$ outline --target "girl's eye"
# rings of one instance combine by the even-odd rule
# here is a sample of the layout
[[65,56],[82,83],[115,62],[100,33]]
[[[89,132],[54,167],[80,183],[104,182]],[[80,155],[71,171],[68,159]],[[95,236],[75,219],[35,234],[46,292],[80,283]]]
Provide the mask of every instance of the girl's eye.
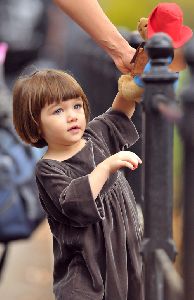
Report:
[[58,108],[58,109],[54,111],[54,114],[59,114],[63,111],[62,108]]
[[74,107],[74,109],[80,109],[82,106],[82,104],[75,104]]

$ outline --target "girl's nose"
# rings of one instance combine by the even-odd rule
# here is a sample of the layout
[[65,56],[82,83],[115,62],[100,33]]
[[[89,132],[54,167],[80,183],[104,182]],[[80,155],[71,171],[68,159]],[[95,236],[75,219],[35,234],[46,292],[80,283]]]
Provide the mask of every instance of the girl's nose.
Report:
[[74,111],[70,111],[69,113],[68,111],[67,121],[69,122],[73,122],[74,120],[74,123],[77,119],[77,116],[75,112]]

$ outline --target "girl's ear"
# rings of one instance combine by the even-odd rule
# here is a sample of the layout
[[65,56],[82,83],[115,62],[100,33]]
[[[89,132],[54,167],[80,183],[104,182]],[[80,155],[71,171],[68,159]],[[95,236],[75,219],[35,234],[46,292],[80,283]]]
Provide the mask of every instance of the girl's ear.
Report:
[[41,122],[41,117],[40,117],[37,123],[37,127],[38,133],[40,136],[41,138],[43,131],[42,133]]
[[39,138],[44,138],[44,135],[42,130],[40,126],[38,129]]
[[38,138],[34,138],[30,137],[30,139],[31,143],[35,144],[36,143],[40,140]]
[[39,138],[44,138],[43,133],[43,131],[41,127],[41,123],[39,120],[37,128],[38,132]]

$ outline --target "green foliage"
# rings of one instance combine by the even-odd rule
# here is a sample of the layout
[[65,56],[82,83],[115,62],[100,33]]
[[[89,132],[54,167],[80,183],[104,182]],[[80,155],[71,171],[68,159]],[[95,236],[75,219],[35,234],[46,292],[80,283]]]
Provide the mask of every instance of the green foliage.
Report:
[[[161,2],[168,2],[166,1],[159,1],[153,0],[149,1],[141,0],[137,1],[133,0],[129,1],[130,0],[100,0],[100,4],[108,16],[115,25],[126,26],[131,30],[135,30],[137,22],[141,17],[147,17],[156,5]],[[183,12],[184,16],[184,24],[194,28],[194,20],[193,16],[194,2],[193,0],[178,0],[176,1],[168,1],[171,2],[176,2],[181,8]]]

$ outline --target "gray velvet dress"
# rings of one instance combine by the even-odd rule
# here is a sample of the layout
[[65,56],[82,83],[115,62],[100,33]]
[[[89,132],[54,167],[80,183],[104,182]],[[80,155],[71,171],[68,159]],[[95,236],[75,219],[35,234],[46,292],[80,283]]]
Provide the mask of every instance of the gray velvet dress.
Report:
[[107,112],[90,122],[84,136],[86,143],[83,149],[71,158],[61,162],[48,159],[42,159],[37,163],[36,172],[36,177],[40,195],[40,201],[47,214],[48,220],[53,237],[54,267],[54,293],[57,300],[143,300],[142,264],[141,257],[139,253],[142,230],[139,224],[136,205],[132,191],[121,170],[110,176],[95,201],[93,199],[88,179],[88,175],[98,164],[111,155],[121,150],[126,150],[138,139],[138,135],[132,122],[123,113],[109,109]]

